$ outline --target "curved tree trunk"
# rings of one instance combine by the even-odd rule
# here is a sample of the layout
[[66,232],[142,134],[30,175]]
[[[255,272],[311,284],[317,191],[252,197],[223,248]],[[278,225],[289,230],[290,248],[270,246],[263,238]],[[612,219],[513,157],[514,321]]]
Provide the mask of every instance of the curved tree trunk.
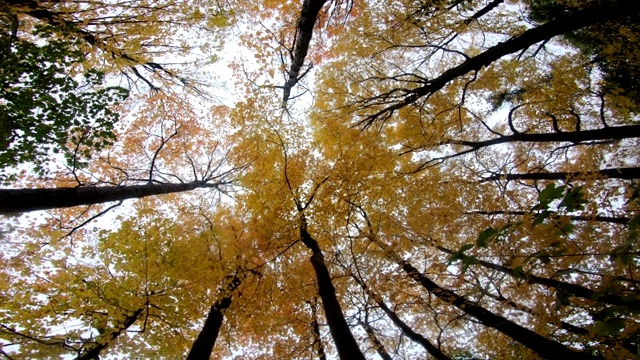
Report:
[[496,174],[482,179],[481,182],[501,180],[564,180],[568,178],[573,178],[585,176],[592,176],[594,175],[609,179],[627,179],[627,180],[640,178],[640,167],[630,167],[628,168],[615,168],[605,169],[589,172],[544,172],[524,173],[502,174]]
[[[635,1],[629,0],[621,0],[617,1],[595,1],[593,5],[563,16],[558,17],[544,24],[528,30],[518,36],[509,39],[496,45],[477,55],[469,58],[459,65],[449,69],[439,76],[429,80],[422,86],[406,91],[406,95],[393,104],[382,109],[364,118],[359,124],[368,129],[376,120],[383,121],[400,109],[414,103],[419,99],[434,93],[438,91],[454,80],[469,73],[490,65],[494,62],[507,55],[513,54],[526,49],[537,43],[548,40],[556,36],[564,34],[592,25],[620,18],[634,13]],[[394,89],[389,92],[363,101],[364,105],[375,104],[376,100],[380,100],[382,104],[388,103],[390,94],[398,90]]]

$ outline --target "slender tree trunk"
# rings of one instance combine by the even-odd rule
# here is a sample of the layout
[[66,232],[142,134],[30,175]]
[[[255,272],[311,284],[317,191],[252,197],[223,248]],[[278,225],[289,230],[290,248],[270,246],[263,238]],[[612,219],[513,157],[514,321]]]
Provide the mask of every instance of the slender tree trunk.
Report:
[[384,346],[377,337],[374,329],[365,321],[364,322],[360,322],[360,324],[366,332],[369,339],[373,344],[374,348],[380,357],[384,360],[392,360],[392,358],[386,350]]
[[133,198],[140,198],[148,196],[188,191],[198,188],[213,187],[218,185],[197,181],[186,183],[154,184],[123,186],[84,187],[70,188],[45,188],[31,189],[27,188],[17,189],[0,189],[0,214],[4,214],[58,208],[74,207],[74,206],[95,204],[113,201],[120,201]]
[[[552,214],[551,217],[558,216],[565,216],[572,220],[577,221],[594,221],[611,223],[620,224],[627,224],[631,218],[625,217],[618,217],[596,216],[562,215],[558,215]],[[467,212],[464,214],[471,215],[515,215],[522,216],[527,215],[532,213],[528,211],[485,211],[480,210]]]
[[488,4],[473,15],[465,20],[464,23],[467,25],[471,24],[472,22],[477,20],[484,15],[485,15],[497,7],[505,1],[503,0],[493,0],[492,2]]
[[420,284],[429,292],[445,302],[457,307],[464,312],[480,321],[484,325],[495,329],[517,341],[535,352],[539,355],[544,358],[591,359],[602,359],[600,357],[572,350],[557,342],[549,339],[535,332],[517,324],[482,307],[470,301],[450,290],[441,287],[420,272],[408,262],[403,259],[387,246],[374,238],[371,239],[382,248],[390,259],[398,264],[407,274],[410,277]]
[[548,172],[526,173],[504,174],[497,174],[482,179],[481,182],[500,180],[564,180],[570,178],[576,178],[587,177],[595,175],[605,178],[616,179],[627,179],[627,180],[640,178],[640,168],[636,167],[630,168],[620,168],[604,169],[592,172]]
[[482,148],[505,143],[522,142],[537,142],[541,143],[564,142],[579,143],[588,141],[607,140],[616,140],[640,137],[640,125],[628,125],[624,126],[608,127],[598,129],[567,132],[535,133],[520,133],[509,135],[500,136],[496,138],[482,141],[472,141],[454,140],[446,142],[448,144],[464,145],[476,150]]
[[[559,290],[565,291],[574,296],[612,305],[628,307],[634,309],[640,309],[640,301],[632,300],[628,301],[617,295],[611,294],[599,294],[592,290],[582,286],[558,280],[545,278],[525,273],[521,274],[508,267],[488,262],[480,259],[476,259],[478,264],[487,268],[493,269],[520,279],[526,280],[530,284],[538,284],[555,288]],[[438,245],[438,249],[448,254],[452,254],[454,252]]]
[[316,349],[319,360],[326,360],[326,353],[322,342],[317,315],[317,308],[316,310],[317,302],[317,298],[314,298],[313,302],[309,303],[311,309],[312,315],[312,325],[314,337],[314,342],[313,347]]
[[[596,1],[593,5],[559,17],[544,24],[528,30],[520,35],[509,39],[494,46],[479,54],[469,58],[461,64],[446,71],[439,76],[428,80],[424,85],[406,92],[406,96],[394,104],[386,107],[360,121],[365,128],[371,126],[376,120],[384,120],[400,109],[414,103],[421,98],[437,92],[452,81],[470,72],[478,71],[483,67],[489,66],[502,57],[522,51],[540,42],[545,41],[557,36],[592,25],[618,19],[634,12],[635,1],[629,0],[620,0],[612,2],[604,2]],[[384,103],[388,101],[389,92],[364,101],[364,106],[379,100]]]
[[210,309],[204,325],[188,354],[187,360],[209,360],[222,324],[224,317],[224,311],[228,309],[232,302],[233,293],[238,287],[242,281],[239,274],[225,278],[225,285],[221,291],[218,299]]
[[300,230],[301,240],[312,252],[310,260],[315,271],[319,291],[328,325],[339,355],[342,360],[354,360],[365,359],[355,340],[345,319],[339,302],[327,267],[321,250],[316,240],[308,233],[306,221],[302,215]]
[[89,360],[98,359],[101,351],[108,347],[114,340],[124,332],[138,320],[142,315],[144,311],[144,308],[139,308],[141,309],[136,310],[132,315],[127,317],[122,326],[108,334],[105,341],[99,337],[98,340],[99,342],[77,357],[77,360]]
[[307,54],[314,28],[319,12],[326,2],[326,0],[304,0],[302,7],[301,12],[296,31],[297,36],[292,55],[292,63],[288,75],[288,79],[283,87],[284,91],[283,96],[283,102],[286,103],[290,97],[291,89],[296,85],[300,78],[300,72]]
[[359,284],[385,313],[400,330],[409,338],[413,341],[421,345],[430,355],[439,360],[452,360],[442,352],[440,349],[433,344],[426,338],[412,329],[405,322],[401,320],[397,314],[389,308],[383,300],[382,297],[370,289],[363,281],[353,274],[352,273],[352,278]]
[[[608,337],[601,335],[591,333],[590,331],[582,327],[577,326],[561,320],[559,322],[560,328],[570,333],[581,336],[587,337],[589,341],[594,340],[610,347],[619,346],[623,347],[632,354],[635,354],[637,350],[633,345],[616,339],[612,337]],[[513,301],[508,299],[501,295],[492,294],[481,288],[481,293],[512,308],[529,314],[535,316],[541,316],[536,311],[526,306],[518,304]]]
[[430,166],[458,157],[475,152],[481,149],[501,144],[522,142],[529,143],[569,143],[578,144],[590,141],[605,141],[634,138],[640,137],[640,125],[626,125],[628,126],[605,127],[599,129],[564,132],[536,133],[522,133],[518,132],[510,135],[500,135],[494,138],[482,141],[473,141],[457,139],[451,139],[442,142],[436,145],[461,145],[469,148],[455,153],[433,158],[423,162],[414,172],[420,171]]

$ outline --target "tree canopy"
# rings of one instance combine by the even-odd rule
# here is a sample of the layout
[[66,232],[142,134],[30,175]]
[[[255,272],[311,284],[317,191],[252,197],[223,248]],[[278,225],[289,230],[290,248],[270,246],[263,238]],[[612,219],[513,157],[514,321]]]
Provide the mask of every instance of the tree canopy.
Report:
[[[2,171],[11,174],[0,194],[0,356],[9,359],[209,358],[474,359],[627,359],[640,356],[640,193],[638,88],[638,17],[632,0],[475,0],[327,1],[307,0],[300,2],[195,2],[187,7],[170,2],[0,2],[2,18],[0,111],[4,141]],[[233,74],[227,88],[234,99],[214,100],[207,71]],[[172,66],[171,57],[194,60],[191,65]],[[52,143],[71,156],[56,160]],[[38,166],[25,170],[23,161],[32,161]]]

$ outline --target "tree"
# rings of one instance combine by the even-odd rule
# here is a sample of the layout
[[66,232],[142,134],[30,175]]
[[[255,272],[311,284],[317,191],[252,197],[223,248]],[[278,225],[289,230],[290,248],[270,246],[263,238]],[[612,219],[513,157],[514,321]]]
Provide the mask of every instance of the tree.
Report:
[[[281,83],[270,78],[291,69],[277,54],[295,48],[289,36],[299,25],[300,4],[269,2],[248,10],[251,17],[264,9],[264,32],[275,31],[250,47],[262,59],[253,70],[236,63],[243,98],[230,108],[212,107],[213,127],[170,94],[149,96],[147,105],[131,123],[129,137],[101,155],[90,172],[69,169],[63,184],[111,185],[192,179],[215,165],[205,148],[212,128],[228,129],[220,138],[224,163],[218,170],[233,169],[236,189],[228,199],[197,193],[144,198],[131,205],[137,210],[115,229],[79,230],[69,237],[48,227],[6,233],[3,245],[3,311],[3,351],[13,358],[95,349],[102,339],[113,339],[99,353],[118,356],[137,348],[179,358],[195,348],[193,354],[291,359],[312,357],[485,358],[630,358],[639,354],[638,282],[638,117],[635,104],[607,78],[607,68],[593,61],[596,51],[567,39],[578,33],[602,35],[632,22],[630,1],[557,1],[570,9],[535,20],[535,1],[401,1],[358,3],[357,11],[328,37],[317,36],[336,2],[320,6],[313,39],[325,39],[323,61],[309,86],[314,97],[282,106],[281,87],[260,84]],[[85,332],[46,332],[54,325],[74,320],[84,324]],[[60,261],[80,247],[86,252],[73,263]],[[243,269],[260,272],[239,282],[233,277]],[[112,335],[142,309],[142,315],[116,337]],[[82,300],[60,305],[57,294]],[[317,55],[312,42],[306,56]],[[260,81],[246,79],[257,70]],[[608,63],[622,51],[612,51]]]
[[[49,175],[49,171],[58,164],[52,153],[64,155],[68,167],[83,168],[95,153],[112,145],[116,140],[116,124],[127,107],[134,106],[132,97],[126,107],[122,104],[132,90],[171,91],[178,87],[205,96],[203,80],[187,75],[193,66],[200,66],[214,58],[196,61],[193,53],[199,48],[215,49],[221,41],[224,30],[233,20],[224,8],[211,8],[205,15],[199,7],[203,3],[192,3],[189,8],[169,2],[133,6],[123,3],[79,2],[6,1],[1,5],[0,16],[4,28],[0,39],[2,50],[0,58],[5,66],[0,74],[3,101],[0,107],[0,164],[3,168],[2,178],[11,182],[19,181],[21,165],[33,166],[40,176]],[[165,33],[180,29],[206,33],[205,41],[199,43],[181,44]],[[158,62],[159,57],[170,56],[176,60],[179,55],[191,58],[180,65]]]
[[[71,76],[73,67],[84,62],[84,56],[77,42],[58,39],[47,40],[56,30],[50,26],[40,26],[25,35],[19,27],[20,20],[15,13],[1,11],[0,18],[4,30],[0,35],[0,56],[3,66],[0,72],[1,96],[3,100],[0,106],[0,164],[1,168],[27,163],[34,164],[34,170],[41,174],[45,173],[45,163],[52,153],[62,153],[69,164],[86,161],[92,153],[111,145],[115,139],[114,127],[119,119],[119,114],[113,111],[113,106],[123,101],[128,95],[128,91],[122,87],[103,86],[103,73],[94,69],[89,69],[76,78]],[[43,45],[36,44],[45,41]]]
[[0,208],[0,214],[38,210],[42,210],[97,204],[114,201],[122,201],[128,199],[193,190],[197,188],[218,188],[227,184],[223,181],[209,183],[210,179],[203,179],[187,183],[134,185],[128,186],[98,187],[23,189],[10,189],[0,190],[0,198],[3,204]]
[[[175,56],[188,53],[200,46],[214,50],[223,37],[221,29],[233,22],[230,11],[219,4],[212,6],[207,2],[193,2],[189,5],[163,1],[133,6],[127,3],[116,3],[99,1],[78,3],[71,1],[50,2],[33,0],[29,1],[8,0],[2,5],[29,26],[44,24],[54,28],[57,35],[79,41],[87,45],[83,48],[90,54],[88,62],[90,66],[107,61],[105,72],[121,71],[133,86],[137,80],[154,90],[177,82],[192,88],[199,80],[194,78],[188,78],[172,65],[157,61],[158,55],[171,54]],[[169,36],[165,36],[168,32],[186,30],[208,35],[201,37],[205,42],[187,44],[183,42],[177,42]]]

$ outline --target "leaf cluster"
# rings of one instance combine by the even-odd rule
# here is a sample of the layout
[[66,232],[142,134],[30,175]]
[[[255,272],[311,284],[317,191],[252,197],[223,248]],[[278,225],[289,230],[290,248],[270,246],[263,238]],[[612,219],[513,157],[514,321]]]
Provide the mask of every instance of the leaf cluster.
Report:
[[[56,154],[62,154],[70,167],[79,167],[96,151],[104,149],[115,141],[114,125],[119,121],[120,116],[113,107],[126,99],[129,92],[122,87],[104,86],[104,74],[93,68],[77,75],[75,70],[85,59],[77,41],[57,37],[49,26],[37,26],[29,36],[15,32],[3,31],[0,35],[1,56],[0,83],[0,166],[4,168],[30,162],[34,171],[42,175],[47,172],[47,161]],[[9,13],[2,18],[10,18]]]

